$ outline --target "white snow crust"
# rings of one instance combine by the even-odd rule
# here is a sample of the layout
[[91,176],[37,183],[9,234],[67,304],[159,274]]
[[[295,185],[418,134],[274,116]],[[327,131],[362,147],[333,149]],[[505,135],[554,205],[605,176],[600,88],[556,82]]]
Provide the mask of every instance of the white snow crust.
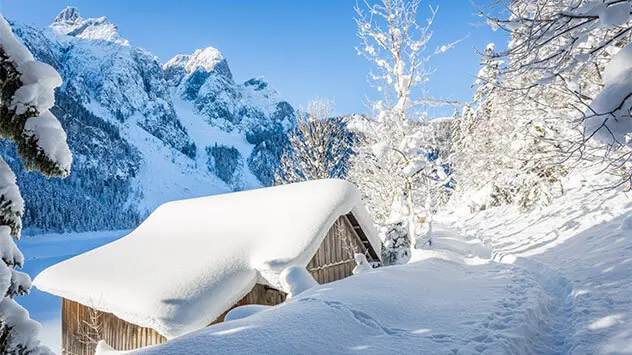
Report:
[[367,223],[367,213],[360,201],[360,194],[353,184],[340,180],[320,180],[235,193],[171,202],[160,206],[135,231],[116,241],[48,268],[35,278],[34,285],[40,290],[109,312],[129,322],[154,329],[169,339],[206,326],[227,309],[248,293],[257,281],[287,291],[279,280],[280,272],[292,265],[306,266],[320,245],[326,233],[339,216],[352,212],[357,218],[379,256],[380,252],[379,239],[372,225]]

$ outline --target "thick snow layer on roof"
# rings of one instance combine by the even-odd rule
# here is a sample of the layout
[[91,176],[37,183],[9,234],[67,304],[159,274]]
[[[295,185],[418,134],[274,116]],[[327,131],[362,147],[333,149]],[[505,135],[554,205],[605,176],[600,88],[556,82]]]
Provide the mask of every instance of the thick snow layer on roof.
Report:
[[33,284],[39,289],[111,313],[131,323],[152,328],[170,338],[204,327],[244,296],[258,281],[284,290],[279,280],[280,273],[289,266],[296,265],[306,266],[320,245],[326,233],[339,216],[353,212],[379,256],[380,250],[379,239],[360,201],[360,194],[353,184],[340,180],[319,180],[309,182],[166,203],[153,212],[135,231],[116,241],[48,268],[38,275]]

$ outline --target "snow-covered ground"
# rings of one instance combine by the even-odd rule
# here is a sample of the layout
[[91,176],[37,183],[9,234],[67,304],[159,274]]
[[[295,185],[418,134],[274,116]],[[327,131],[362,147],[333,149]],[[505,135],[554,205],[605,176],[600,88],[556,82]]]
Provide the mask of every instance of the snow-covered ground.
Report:
[[[138,352],[154,354],[206,353],[211,349],[218,353],[272,353],[283,354],[306,353],[436,353],[445,354],[502,353],[563,354],[632,353],[632,295],[632,200],[622,191],[600,191],[595,178],[582,179],[579,175],[568,184],[566,194],[548,207],[528,213],[520,213],[513,207],[494,208],[475,214],[463,211],[439,216],[431,249],[417,251],[408,265],[381,268],[336,282],[311,288],[279,306],[261,309],[250,316],[219,324],[172,340],[162,345],[144,349]],[[108,234],[90,234],[88,239],[60,235],[25,238],[19,243],[27,258],[27,271],[34,275],[47,265],[120,236],[123,232]],[[51,329],[58,331],[59,301],[35,292],[21,300],[37,320],[44,322],[46,343]]]
[[549,315],[543,315],[543,321],[556,322],[557,331],[556,338],[560,350],[581,354],[596,353],[632,353],[632,224],[632,200],[629,195],[620,190],[613,191],[606,189],[611,182],[607,179],[596,179],[588,174],[587,178],[576,176],[567,187],[567,194],[543,210],[527,214],[520,214],[513,208],[507,207],[492,209],[457,223],[466,236],[480,241],[494,250],[494,259],[503,263],[511,263],[527,269],[541,285],[550,304]]

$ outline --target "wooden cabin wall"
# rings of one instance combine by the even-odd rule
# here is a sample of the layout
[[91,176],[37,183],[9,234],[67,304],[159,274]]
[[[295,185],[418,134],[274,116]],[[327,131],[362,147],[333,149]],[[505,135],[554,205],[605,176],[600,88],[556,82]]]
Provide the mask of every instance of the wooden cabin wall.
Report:
[[92,308],[70,300],[62,299],[62,354],[69,355],[94,355],[96,342],[103,339],[109,345],[118,350],[129,350],[165,342],[167,339],[154,330],[149,328],[140,327],[122,320],[111,313],[96,311]]
[[[352,275],[352,271],[356,265],[354,257],[356,253],[366,253],[367,251],[362,241],[346,216],[341,216],[329,230],[320,247],[308,265],[307,269],[319,284],[323,284],[339,280]],[[371,256],[367,256],[368,260],[372,260]]]
[[[329,230],[318,250],[308,265],[307,268],[318,283],[322,284],[342,279],[352,275],[352,271],[356,265],[354,257],[355,253],[366,253],[366,248],[350,222],[346,216],[341,216]],[[243,298],[211,324],[215,324],[223,322],[226,314],[231,310],[239,306],[255,304],[258,305],[276,305],[285,301],[286,297],[286,293],[257,283],[254,288]],[[373,260],[369,255],[368,260]]]

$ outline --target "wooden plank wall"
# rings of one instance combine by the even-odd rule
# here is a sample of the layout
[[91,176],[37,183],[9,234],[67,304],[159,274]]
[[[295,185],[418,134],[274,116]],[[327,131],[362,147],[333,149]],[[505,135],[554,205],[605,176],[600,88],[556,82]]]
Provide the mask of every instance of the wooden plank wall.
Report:
[[[167,339],[152,329],[140,327],[122,320],[110,313],[99,312],[100,329],[97,334],[92,334],[88,326],[95,311],[91,308],[63,298],[62,304],[63,354],[72,355],[93,355],[95,344],[86,339],[86,334],[95,340],[103,340],[117,350],[129,350],[165,342]],[[359,236],[346,216],[341,216],[328,232],[322,244],[308,265],[307,268],[318,283],[323,284],[346,278],[351,275],[355,266],[354,253],[363,253],[367,254],[367,250]],[[285,302],[286,293],[258,284],[249,293],[230,309],[247,304],[275,305]],[[211,324],[222,323],[229,309]]]
[[307,268],[318,283],[323,284],[339,280],[351,276],[356,264],[354,258],[355,253],[366,253],[366,248],[346,216],[341,216],[329,230],[322,244],[308,265]]
[[96,311],[90,307],[62,298],[62,353],[66,355],[93,355],[95,351],[96,341],[103,340],[117,350],[128,350],[165,342],[167,339],[152,329],[137,326],[120,319],[111,313]]

